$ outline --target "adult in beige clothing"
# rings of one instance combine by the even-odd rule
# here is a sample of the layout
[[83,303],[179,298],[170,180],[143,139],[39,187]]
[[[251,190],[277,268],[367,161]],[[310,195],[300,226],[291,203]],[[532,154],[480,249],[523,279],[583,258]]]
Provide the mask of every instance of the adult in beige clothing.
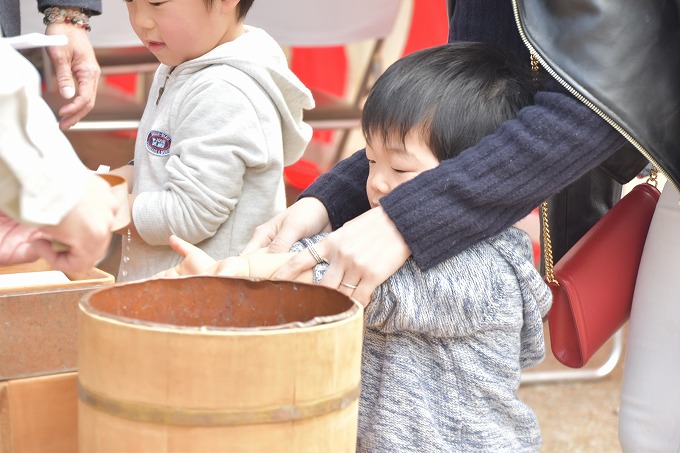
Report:
[[[0,148],[0,265],[31,261],[41,256],[56,268],[66,271],[81,271],[93,266],[106,252],[111,237],[110,233],[119,204],[114,197],[108,184],[88,170],[82,163],[61,131],[55,117],[40,96],[40,78],[34,66],[0,38],[0,61],[4,62],[0,75]],[[53,248],[56,241],[66,247]]]

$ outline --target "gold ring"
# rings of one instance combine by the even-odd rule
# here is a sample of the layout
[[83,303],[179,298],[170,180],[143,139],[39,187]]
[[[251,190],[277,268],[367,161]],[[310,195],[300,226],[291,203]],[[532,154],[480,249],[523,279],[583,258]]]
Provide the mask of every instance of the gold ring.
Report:
[[314,259],[316,260],[317,264],[325,263],[325,259],[324,261],[311,243],[308,247],[307,247]]
[[357,285],[353,285],[342,282],[340,283],[343,287],[344,286],[348,288],[355,289],[357,288]]

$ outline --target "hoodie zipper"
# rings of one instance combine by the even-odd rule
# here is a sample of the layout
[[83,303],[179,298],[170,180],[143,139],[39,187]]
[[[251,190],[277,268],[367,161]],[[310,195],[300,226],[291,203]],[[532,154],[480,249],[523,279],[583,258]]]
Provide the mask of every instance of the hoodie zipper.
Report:
[[162,87],[159,88],[158,95],[157,99],[155,104],[158,105],[161,98],[164,92],[169,78],[175,67],[172,67],[167,74]]
[[561,78],[548,64],[529,41],[522,26],[519,15],[517,0],[512,0],[513,10],[517,26],[521,39],[532,55],[551,76],[574,96],[609,124],[623,136],[647,159],[656,167],[659,173],[663,174],[666,179],[670,183],[680,192],[680,187],[673,181],[659,164],[655,161],[647,150],[636,140],[615,121],[595,105],[582,95],[574,88]]

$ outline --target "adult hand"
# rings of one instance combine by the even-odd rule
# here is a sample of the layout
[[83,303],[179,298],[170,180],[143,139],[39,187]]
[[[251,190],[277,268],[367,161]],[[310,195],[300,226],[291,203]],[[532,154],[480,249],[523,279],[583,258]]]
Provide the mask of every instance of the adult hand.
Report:
[[27,226],[21,224],[11,218],[0,212],[0,265],[8,265],[31,262],[39,258],[40,256],[33,246],[34,242],[45,237],[43,233],[34,228]]
[[53,248],[53,242],[45,239],[35,242],[34,246],[42,257],[54,268],[67,272],[77,272],[86,270],[92,267],[105,255],[111,239],[111,231],[114,225],[115,215],[119,209],[126,209],[125,200],[115,197],[108,183],[94,173],[90,175],[84,197],[62,220],[59,224],[52,226],[44,226],[40,229],[52,238],[65,246],[65,250]]
[[[101,71],[86,30],[73,24],[53,23],[47,26],[46,35],[66,35],[68,39],[68,44],[64,46],[53,46],[46,48],[54,66],[59,90],[62,97],[72,100],[69,103],[61,107],[58,113],[60,120],[59,125],[62,130],[66,130],[80,120],[94,107],[96,92]],[[77,92],[75,87],[74,75],[77,82]]]
[[[376,207],[347,223],[342,227],[327,236],[314,247],[322,259],[330,264],[321,282],[325,286],[336,289],[343,293],[356,299],[364,305],[368,304],[374,290],[404,264],[410,255],[410,250],[394,224],[381,207]],[[298,253],[272,275],[272,279],[293,280],[302,272],[311,269],[317,263],[312,254],[305,251]]]
[[268,222],[256,228],[252,238],[246,245],[240,255],[246,255],[258,249],[267,248],[270,253],[283,253],[288,252],[294,243],[302,238],[309,237],[321,232],[330,230],[330,222],[325,206],[318,199],[311,197],[306,197],[299,200]]

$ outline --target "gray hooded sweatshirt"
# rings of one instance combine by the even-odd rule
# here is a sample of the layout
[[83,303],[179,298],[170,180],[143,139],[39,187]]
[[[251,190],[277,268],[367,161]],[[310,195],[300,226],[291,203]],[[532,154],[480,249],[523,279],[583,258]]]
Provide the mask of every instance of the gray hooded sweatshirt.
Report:
[[[358,452],[539,452],[541,443],[540,430],[534,412],[516,396],[522,369],[536,364],[544,358],[545,350],[542,319],[547,313],[552,301],[550,290],[534,266],[531,242],[527,234],[515,228],[510,229],[478,243],[423,273],[411,258],[391,277],[376,289],[366,310],[362,363],[362,387],[359,406]],[[297,251],[324,236],[320,235],[295,244],[292,250]],[[315,280],[319,281],[328,265],[322,264],[315,267]]]
[[303,109],[313,108],[314,102],[310,92],[289,69],[285,56],[277,43],[261,29],[246,26],[246,33],[232,41],[221,45],[201,57],[183,63],[174,68],[161,64],[156,74],[138,132],[134,156],[135,179],[132,193],[137,194],[132,210],[133,222],[142,239],[124,237],[118,282],[150,277],[179,263],[182,259],[168,247],[168,238],[172,233],[199,247],[216,260],[239,253],[252,235],[255,228],[286,208],[283,168],[299,159],[311,137],[312,129],[302,121]]

